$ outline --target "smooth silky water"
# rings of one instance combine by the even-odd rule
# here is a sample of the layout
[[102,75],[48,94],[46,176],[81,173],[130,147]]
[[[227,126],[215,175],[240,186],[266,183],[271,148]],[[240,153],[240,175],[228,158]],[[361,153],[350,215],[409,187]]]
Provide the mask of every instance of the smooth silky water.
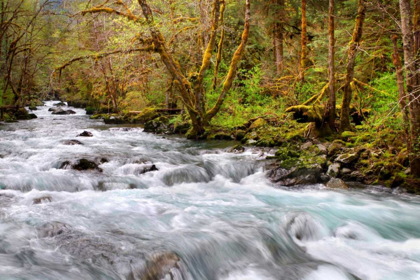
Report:
[[[138,127],[109,126],[98,120],[90,120],[81,109],[74,109],[78,114],[64,116],[52,115],[48,110],[54,102],[47,102],[47,106],[41,107],[35,112],[39,119],[0,125],[0,279],[140,279],[149,259],[157,254],[174,253],[181,259],[165,279],[336,279],[420,279],[420,197],[394,196],[380,190],[329,190],[321,185],[309,186],[299,190],[275,187],[265,178],[264,165],[260,152],[250,149],[242,154],[227,153],[226,148],[233,143],[215,142],[192,142],[183,138],[158,136],[146,133]],[[103,171],[77,171],[67,167],[60,169],[65,161],[72,163],[83,158],[103,163],[99,166]],[[79,139],[84,145],[64,145],[63,140]],[[145,168],[151,161],[160,170],[143,173]],[[75,137],[85,130],[92,132],[94,137]],[[34,199],[49,196],[52,200],[34,204]],[[49,227],[54,234],[41,234]]]

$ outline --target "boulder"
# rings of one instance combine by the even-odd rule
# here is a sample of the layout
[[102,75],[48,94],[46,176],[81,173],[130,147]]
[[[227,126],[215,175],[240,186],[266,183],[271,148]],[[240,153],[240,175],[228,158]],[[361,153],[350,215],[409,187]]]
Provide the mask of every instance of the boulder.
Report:
[[327,171],[327,175],[331,177],[337,177],[340,171],[341,165],[340,163],[334,163],[329,166]]
[[94,161],[92,161],[85,159],[81,159],[76,162],[76,163],[72,165],[72,168],[79,171],[94,170],[96,170],[102,172],[102,171]]
[[41,204],[45,203],[52,202],[52,197],[50,196],[42,196],[44,197],[35,198],[33,199],[33,203],[36,204]]
[[322,167],[316,164],[311,167],[294,167],[290,169],[279,167],[270,171],[267,176],[274,182],[279,184],[283,186],[290,186],[310,184],[315,184],[321,181]]
[[328,147],[328,156],[333,156],[337,154],[341,149],[344,145],[342,142],[343,141],[333,141]]
[[62,234],[70,230],[70,227],[63,223],[59,222],[52,222],[44,225],[40,228],[38,230],[38,235],[42,238],[50,237],[54,237]]
[[305,144],[301,145],[300,149],[303,150],[307,150],[314,145],[313,144],[310,140],[309,142],[303,143]]
[[329,182],[328,181],[327,186],[328,188],[339,189],[348,189],[348,187],[346,183],[340,179],[336,178],[331,178]]
[[141,279],[149,280],[158,279],[177,279],[174,274],[174,270],[178,271],[179,275],[179,262],[181,261],[178,255],[172,252],[163,252],[165,253],[160,253],[152,255],[146,262],[146,266],[145,266],[144,270],[138,271],[133,271],[129,274],[127,278],[128,280]]
[[352,171],[352,170],[348,168],[344,168],[341,170],[341,174],[346,175],[346,174],[350,174]]
[[[64,109],[59,108],[57,109],[52,111],[52,114],[57,115],[62,115],[75,114],[75,112],[70,110],[63,110]],[[69,112],[70,111],[71,111],[71,112]],[[74,112],[72,113],[71,113],[72,112]]]
[[144,132],[154,133],[161,134],[172,134],[173,132],[173,125],[169,125],[169,119],[165,117],[158,117],[145,123],[144,128]]
[[50,112],[54,112],[59,110],[63,110],[61,108],[57,107],[52,107],[47,110]]
[[236,145],[228,150],[228,152],[233,153],[240,154],[238,153],[243,153],[245,151],[245,147],[241,146],[243,145],[237,144],[239,145]]
[[142,174],[153,171],[158,171],[159,169],[153,164],[151,165],[145,166],[143,170],[138,173],[141,174]]
[[77,140],[71,139],[73,140],[63,140],[62,143],[64,145],[83,145],[83,143]]
[[33,105],[29,106],[29,108],[32,112],[33,111],[37,110],[37,107]]
[[52,105],[58,107],[66,106],[67,105],[63,102],[59,102]]
[[87,131],[83,131],[83,132],[77,135],[76,137],[93,137],[93,134],[91,132]]
[[259,128],[267,125],[268,124],[266,120],[262,118],[260,118],[256,120],[250,125],[249,129],[251,130]]
[[318,147],[319,153],[319,154],[323,154],[327,155],[328,152],[326,146],[322,144],[317,144],[316,146]]
[[358,160],[359,157],[357,153],[351,153],[347,154],[341,154],[336,158],[335,162],[338,162],[347,165],[352,163]]

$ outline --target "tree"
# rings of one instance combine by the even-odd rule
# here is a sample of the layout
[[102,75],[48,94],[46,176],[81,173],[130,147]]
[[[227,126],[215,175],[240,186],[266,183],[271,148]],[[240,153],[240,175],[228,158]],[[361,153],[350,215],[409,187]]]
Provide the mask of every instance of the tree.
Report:
[[[187,78],[180,64],[172,53],[168,51],[167,43],[162,33],[158,27],[155,21],[152,9],[146,0],[137,0],[142,12],[143,18],[135,15],[128,6],[120,0],[114,4],[124,7],[124,11],[119,10],[110,6],[98,6],[83,11],[81,15],[99,13],[103,13],[116,14],[136,23],[147,26],[150,36],[148,39],[141,38],[141,42],[148,44],[145,49],[159,54],[161,60],[164,64],[167,70],[174,80],[180,94],[180,98],[188,113],[192,123],[192,129],[188,132],[188,137],[198,139],[204,135],[205,129],[209,124],[211,120],[220,110],[227,95],[232,87],[241,60],[245,52],[245,48],[249,37],[250,25],[250,0],[246,0],[245,9],[245,21],[240,43],[233,55],[227,75],[221,87],[219,96],[213,107],[209,108],[206,99],[206,94],[204,84],[204,78],[211,65],[211,61],[216,44],[216,39],[220,24],[223,20],[224,6],[224,1],[218,0],[214,0],[211,15],[211,25],[210,36],[207,43],[198,72],[192,74]],[[60,71],[64,67],[58,67]]]
[[301,9],[302,13],[301,20],[302,21],[301,26],[301,51],[299,67],[299,79],[302,83],[304,81],[305,77],[306,60],[307,54],[307,27],[306,4],[306,0],[302,0],[301,3]]
[[336,107],[335,83],[335,43],[334,32],[335,28],[334,23],[335,23],[334,16],[335,18],[334,11],[334,0],[329,0],[329,22],[328,26],[329,42],[328,56],[329,72],[329,81],[328,108],[327,115],[328,123],[332,131],[336,131],[335,127]]
[[283,71],[284,61],[284,50],[283,46],[284,34],[284,15],[285,1],[283,0],[275,0],[275,4],[277,8],[276,10],[277,12],[277,17],[281,19],[279,20],[273,24],[274,52],[275,56],[276,72],[277,76],[280,77]]
[[[411,142],[410,161],[411,174],[420,178],[420,86],[419,75],[417,72],[419,68],[420,64],[418,60],[418,56],[416,51],[415,34],[417,30],[413,29],[413,24],[411,4],[411,0],[399,0],[400,7],[401,19],[401,29],[403,37],[404,57],[404,61],[406,72],[406,78],[407,92],[409,96],[410,129]],[[416,11],[414,14],[418,14]]]
[[351,130],[350,117],[350,105],[352,97],[352,89],[351,84],[354,79],[354,71],[356,58],[358,49],[361,41],[363,29],[363,25],[365,18],[366,7],[364,0],[358,0],[358,10],[355,22],[354,30],[352,36],[349,46],[347,62],[346,71],[346,77],[345,84],[343,90],[343,98],[341,111],[340,124],[340,132]]

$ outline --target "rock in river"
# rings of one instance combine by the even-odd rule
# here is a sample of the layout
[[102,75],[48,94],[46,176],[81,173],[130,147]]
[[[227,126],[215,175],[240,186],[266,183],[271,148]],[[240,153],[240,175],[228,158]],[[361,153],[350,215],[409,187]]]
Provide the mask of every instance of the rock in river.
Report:
[[83,132],[76,136],[79,137],[93,137],[93,134],[91,132],[87,131],[83,131]]

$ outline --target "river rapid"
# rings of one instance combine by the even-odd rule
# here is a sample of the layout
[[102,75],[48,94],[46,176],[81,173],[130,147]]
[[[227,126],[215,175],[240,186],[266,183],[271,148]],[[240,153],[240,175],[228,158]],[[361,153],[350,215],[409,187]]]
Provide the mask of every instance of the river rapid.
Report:
[[[420,279],[420,198],[413,196],[395,196],[379,189],[353,190],[330,190],[319,184],[299,189],[290,189],[273,186],[265,177],[263,156],[260,151],[249,149],[240,154],[230,153],[225,149],[233,143],[221,142],[193,142],[183,138],[148,134],[138,127],[110,126],[99,120],[90,120],[84,110],[71,108],[77,113],[73,115],[53,115],[47,110],[56,102],[47,102],[47,106],[39,107],[35,112],[37,119],[8,124],[0,124],[0,279],[200,279],[218,280],[249,279],[302,279],[307,280],[376,279],[403,280]],[[82,158],[98,163],[98,169],[80,171],[72,168]],[[85,130],[92,133],[94,137],[75,137]],[[66,140],[78,140],[83,145],[67,145]]]

